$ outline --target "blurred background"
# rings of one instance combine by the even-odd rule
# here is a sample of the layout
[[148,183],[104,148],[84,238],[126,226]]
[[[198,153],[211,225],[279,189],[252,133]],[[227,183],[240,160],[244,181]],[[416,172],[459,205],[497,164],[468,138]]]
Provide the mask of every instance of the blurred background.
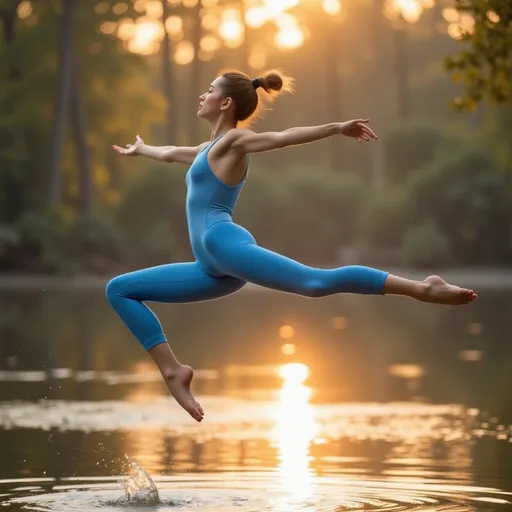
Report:
[[376,144],[364,145],[336,138],[253,157],[250,186],[244,192],[235,217],[265,246],[309,264],[327,266],[350,262],[411,267],[506,266],[512,254],[510,188],[511,117],[506,40],[510,2],[496,1],[464,9],[454,0],[231,0],[35,1],[1,0],[0,15],[2,21],[0,103],[0,270],[11,273],[112,274],[129,269],[192,258],[184,215],[184,168],[138,159],[121,159],[110,147],[134,142],[137,133],[150,145],[196,145],[210,138],[209,125],[196,119],[198,97],[223,68],[237,68],[253,76],[269,68],[279,68],[296,79],[296,94],[282,96],[253,129],[276,130],[367,116],[381,139]]
[[[73,406],[52,417],[46,408],[13,413],[13,401],[109,401],[114,410],[127,400],[140,406],[168,393],[146,355],[107,304],[103,290],[110,276],[143,267],[192,259],[185,217],[185,167],[117,156],[110,146],[132,143],[138,133],[149,145],[196,145],[210,139],[208,125],[196,118],[198,97],[223,68],[236,68],[254,77],[267,69],[279,68],[296,79],[296,93],[280,97],[253,127],[260,132],[368,116],[380,140],[368,145],[332,138],[319,143],[253,156],[249,180],[233,218],[252,232],[260,245],[319,268],[362,263],[420,279],[432,272],[477,290],[480,300],[466,309],[437,307],[397,298],[338,296],[315,301],[249,286],[230,298],[193,305],[153,305],[180,360],[197,368],[196,392],[203,396],[271,399],[273,391],[297,385],[296,399],[305,403],[406,402],[459,405],[473,417],[486,413],[485,428],[510,440],[504,421],[512,421],[512,407],[507,397],[512,385],[512,268],[512,210],[511,5],[510,1],[407,0],[0,0],[0,398],[7,405],[2,411],[3,439],[12,451],[3,476],[41,474],[50,453],[28,466],[20,462],[36,443],[41,448],[46,441],[20,432],[73,425]],[[426,453],[409,452],[421,436],[425,416],[410,409],[415,423],[400,423],[401,455],[430,463],[454,431],[467,468],[500,473],[499,458],[477,458],[466,443],[465,413],[456,410],[454,424],[436,410],[430,413],[441,422],[428,434]],[[341,411],[342,421],[325,434],[371,439],[357,426],[347,434],[345,419],[354,414],[375,427],[403,414],[392,409],[384,413]],[[160,463],[140,441],[136,453],[152,468],[167,469],[169,453],[162,447]],[[212,405],[220,420],[231,410],[246,411],[222,401]],[[395,445],[387,445],[376,456],[368,471],[376,471]],[[175,409],[161,432],[185,418]],[[90,452],[86,473],[101,471]],[[83,471],[78,461],[62,470],[66,474]],[[89,427],[77,422],[76,429],[101,430],[108,422]],[[325,428],[338,412],[332,410],[325,415]],[[104,410],[93,409],[89,417],[103,418]],[[304,413],[300,407],[293,420],[300,423]],[[405,431],[419,435],[405,443]],[[126,426],[137,432],[139,418]],[[236,432],[250,432],[243,421]],[[182,457],[196,457],[195,447]],[[312,435],[301,446],[307,452]],[[119,453],[134,446],[120,444]]]

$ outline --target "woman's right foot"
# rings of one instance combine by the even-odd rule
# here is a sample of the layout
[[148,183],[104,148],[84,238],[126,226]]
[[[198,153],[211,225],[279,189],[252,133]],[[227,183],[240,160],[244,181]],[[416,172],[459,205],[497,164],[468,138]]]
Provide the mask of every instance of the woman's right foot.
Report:
[[457,305],[467,304],[478,298],[477,294],[472,290],[448,284],[448,283],[438,276],[430,276],[420,283],[419,293],[414,297],[421,301],[440,304]]
[[202,408],[193,396],[190,386],[193,376],[193,370],[190,366],[180,365],[180,367],[165,378],[166,383],[169,390],[178,403],[197,421],[201,422],[204,417],[204,413]]

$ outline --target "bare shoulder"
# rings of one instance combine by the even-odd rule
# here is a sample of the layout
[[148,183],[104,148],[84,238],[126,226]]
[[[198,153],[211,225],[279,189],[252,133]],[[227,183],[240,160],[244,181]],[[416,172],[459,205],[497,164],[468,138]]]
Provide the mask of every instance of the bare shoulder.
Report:
[[220,140],[219,149],[223,152],[230,152],[233,150],[237,151],[238,143],[249,135],[254,133],[253,131],[248,129],[242,128],[233,128],[227,132],[225,136]]

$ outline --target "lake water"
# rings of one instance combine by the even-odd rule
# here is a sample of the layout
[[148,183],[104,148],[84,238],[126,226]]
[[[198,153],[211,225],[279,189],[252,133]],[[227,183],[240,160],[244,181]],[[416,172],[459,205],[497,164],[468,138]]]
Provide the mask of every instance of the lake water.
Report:
[[399,298],[340,296],[315,301],[251,288],[226,299],[191,305],[153,305],[180,360],[196,368],[195,392],[206,413],[205,422],[197,424],[173,402],[149,358],[108,307],[101,287],[0,289],[0,506],[10,510],[73,511],[100,510],[334,512],[350,510],[401,511],[512,511],[512,348],[512,291],[488,289],[470,308],[454,308],[426,305]]

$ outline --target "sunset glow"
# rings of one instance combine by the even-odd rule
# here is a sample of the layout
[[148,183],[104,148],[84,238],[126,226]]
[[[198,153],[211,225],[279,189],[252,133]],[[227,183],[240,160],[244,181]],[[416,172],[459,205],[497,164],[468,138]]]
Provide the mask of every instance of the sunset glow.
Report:
[[[285,51],[295,50],[304,44],[308,35],[307,27],[303,24],[302,17],[293,9],[298,6],[315,5],[324,13],[341,21],[340,15],[346,15],[344,0],[243,0],[242,4],[223,4],[216,0],[167,0],[170,8],[169,16],[165,22],[165,29],[175,44],[184,42],[181,46],[175,46],[173,54],[177,63],[183,65],[194,59],[209,60],[223,47],[232,48],[241,47],[247,40],[246,30],[268,29],[273,32],[264,38],[269,48],[255,47],[250,48],[248,54],[248,64],[254,69],[260,69],[264,67],[272,47]],[[103,23],[100,28],[103,33],[116,35],[124,41],[128,50],[139,54],[150,54],[158,51],[164,34],[162,27],[162,5],[160,0],[136,0],[133,8],[144,16],[132,24],[126,17],[117,23],[108,21]],[[434,5],[434,0],[384,0],[384,14],[392,21],[413,23],[419,20],[424,10]],[[190,47],[183,39],[192,38],[188,31],[193,21],[182,8],[189,9],[200,5],[200,22],[203,32],[200,46],[196,48]],[[471,31],[471,20],[461,19],[459,12],[451,8],[445,8],[442,14],[449,23],[448,32],[452,37],[460,37],[461,31]],[[19,16],[26,16],[31,8],[30,2],[24,0],[20,5]],[[95,11],[109,9],[109,3],[103,2],[96,6]],[[119,12],[124,11],[126,4],[120,0],[114,7]],[[495,12],[489,12],[489,20],[494,23],[497,17]],[[196,11],[190,10],[190,17]]]
[[311,389],[303,384],[309,374],[309,368],[305,365],[298,362],[281,366],[279,372],[283,382],[279,395],[279,406],[277,410],[276,426],[274,436],[279,454],[279,476],[280,484],[286,495],[298,500],[305,499],[311,495],[313,488],[313,477],[310,462],[312,458],[310,454],[310,447],[317,434],[319,428],[314,416],[314,409],[310,403]]

